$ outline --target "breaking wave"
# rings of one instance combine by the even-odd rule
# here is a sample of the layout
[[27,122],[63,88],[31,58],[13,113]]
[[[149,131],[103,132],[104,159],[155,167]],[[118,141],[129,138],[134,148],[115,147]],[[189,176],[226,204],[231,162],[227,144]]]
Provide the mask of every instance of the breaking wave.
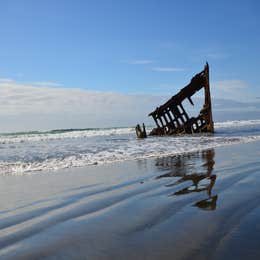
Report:
[[215,126],[216,133],[213,135],[201,135],[166,137],[150,137],[143,140],[139,140],[135,138],[135,132],[134,128],[118,128],[96,129],[75,129],[55,130],[47,132],[35,132],[4,134],[0,135],[0,173],[17,175],[26,174],[42,171],[51,171],[66,168],[100,164],[122,161],[127,160],[132,160],[171,155],[207,149],[222,146],[256,141],[260,141],[260,120],[250,120],[246,121],[231,121],[216,123]]

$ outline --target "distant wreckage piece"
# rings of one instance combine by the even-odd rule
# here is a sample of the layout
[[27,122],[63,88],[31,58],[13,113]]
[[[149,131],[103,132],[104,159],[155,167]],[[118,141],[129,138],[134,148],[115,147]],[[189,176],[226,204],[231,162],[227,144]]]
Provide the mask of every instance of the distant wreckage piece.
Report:
[[[209,66],[207,62],[204,69],[204,70],[194,76],[191,80],[189,84],[182,89],[175,95],[171,97],[168,101],[159,107],[158,107],[148,115],[152,116],[155,122],[157,127],[152,130],[148,135],[154,135],[161,136],[168,135],[185,134],[200,133],[204,132],[213,133],[214,131],[214,124],[212,115],[211,100],[210,92],[209,75]],[[204,104],[197,117],[189,117],[182,104],[183,101],[187,99],[194,107],[194,104],[191,98],[195,93],[202,89],[204,87]],[[142,130],[139,124],[136,127],[136,133],[138,138],[146,138],[147,136],[144,124]]]

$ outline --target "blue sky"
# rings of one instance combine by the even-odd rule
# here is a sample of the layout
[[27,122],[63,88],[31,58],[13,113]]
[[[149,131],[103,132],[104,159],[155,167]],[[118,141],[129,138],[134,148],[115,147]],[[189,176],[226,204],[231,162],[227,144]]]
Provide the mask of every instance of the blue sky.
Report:
[[2,81],[1,87],[9,80],[16,87],[29,85],[38,88],[54,88],[71,89],[76,88],[94,91],[122,93],[126,95],[131,94],[154,95],[162,96],[171,95],[188,83],[193,74],[202,70],[205,62],[209,61],[211,72],[211,81],[213,97],[230,99],[247,102],[258,102],[260,95],[260,81],[259,77],[260,59],[260,17],[260,1],[215,1],[133,0],[129,1],[119,0],[46,0],[42,1],[28,0],[8,0],[0,2],[0,77]]

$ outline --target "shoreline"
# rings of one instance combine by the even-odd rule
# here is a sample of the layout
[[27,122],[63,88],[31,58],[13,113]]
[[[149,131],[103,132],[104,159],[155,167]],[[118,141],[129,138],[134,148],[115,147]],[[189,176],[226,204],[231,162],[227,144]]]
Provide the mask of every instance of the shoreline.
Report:
[[76,131],[53,133],[45,135],[37,134],[31,135],[23,134],[18,136],[12,135],[7,137],[1,136],[0,140],[1,146],[0,175],[11,174],[16,175],[33,174],[42,171],[50,171],[69,168],[112,163],[129,160],[137,160],[160,157],[169,156],[213,148],[235,144],[260,141],[259,129],[260,125],[260,120],[230,121],[216,124],[216,131],[214,135],[204,134],[185,135],[168,137],[151,137],[144,140],[137,140],[132,128],[123,129]]
[[[23,176],[27,175],[48,174],[57,173],[65,171],[72,171],[79,168],[84,168],[100,166],[104,166],[112,164],[125,163],[133,161],[133,162],[145,160],[153,160],[157,158],[171,157],[178,156],[184,156],[188,154],[200,152],[211,149],[221,149],[227,147],[252,143],[260,142],[260,136],[243,136],[238,138],[234,136],[233,140],[229,143],[209,144],[208,146],[200,147],[201,148],[196,147],[187,151],[179,151],[163,153],[158,152],[157,154],[148,154],[137,157],[139,158],[131,157],[123,159],[116,159],[108,161],[104,161],[94,162],[87,164],[81,162],[79,165],[73,165],[72,161],[72,166],[60,165],[58,164],[64,162],[55,161],[52,163],[56,163],[60,166],[56,166],[52,169],[37,169],[38,162],[36,162],[36,166],[30,165],[19,165],[20,168],[23,168],[21,173],[19,170],[15,173],[4,173],[0,175],[1,176]],[[188,136],[187,137],[190,141],[192,137]],[[216,138],[222,139],[223,137],[220,136]],[[206,138],[209,136],[201,136]],[[141,142],[146,140],[138,140]],[[187,138],[184,135],[183,138]],[[159,137],[162,138],[167,138],[165,137]],[[28,166],[28,170],[26,169]]]
[[259,141],[245,144],[239,144],[180,155],[83,167],[58,170],[52,174],[41,173],[18,176],[0,176],[1,215],[0,222],[0,259],[61,258],[83,259],[82,257],[93,259],[172,259],[173,255],[177,259],[209,259],[224,259],[245,256],[255,259],[260,258],[260,252],[256,244],[260,237],[258,221],[260,214],[260,193],[259,188],[260,182]]

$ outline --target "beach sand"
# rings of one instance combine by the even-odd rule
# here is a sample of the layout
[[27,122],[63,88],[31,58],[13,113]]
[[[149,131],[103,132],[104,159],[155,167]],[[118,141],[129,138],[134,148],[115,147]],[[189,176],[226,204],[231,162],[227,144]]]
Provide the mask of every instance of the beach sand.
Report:
[[56,259],[260,259],[260,142],[228,146],[177,156],[115,163],[77,168],[19,176],[0,176],[0,259],[37,259],[41,258]]

